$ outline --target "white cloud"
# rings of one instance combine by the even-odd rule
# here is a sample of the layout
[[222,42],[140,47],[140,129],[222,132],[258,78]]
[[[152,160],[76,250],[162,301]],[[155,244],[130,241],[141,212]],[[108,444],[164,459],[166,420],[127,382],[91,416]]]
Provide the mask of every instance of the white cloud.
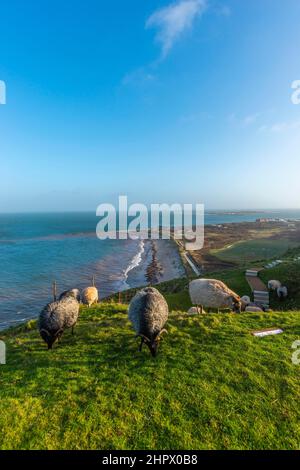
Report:
[[148,19],[146,23],[146,28],[148,29],[152,28],[156,29],[156,41],[161,44],[162,50],[162,58],[164,58],[172,48],[174,44],[185,31],[191,27],[196,17],[203,15],[207,7],[207,0],[180,0],[154,12]]
[[296,130],[300,129],[300,121],[292,121],[290,122],[280,122],[270,125],[264,125],[259,128],[259,132],[284,133],[283,132]]
[[227,117],[227,121],[231,124],[241,127],[247,127],[252,125],[257,122],[258,118],[260,117],[261,113],[257,112],[257,113],[250,114],[243,117],[238,116],[234,113],[233,113],[228,116]]

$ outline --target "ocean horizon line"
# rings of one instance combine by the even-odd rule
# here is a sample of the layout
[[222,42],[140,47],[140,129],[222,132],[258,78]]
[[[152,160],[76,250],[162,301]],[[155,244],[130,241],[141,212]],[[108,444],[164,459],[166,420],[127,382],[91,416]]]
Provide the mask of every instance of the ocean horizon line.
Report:
[[[300,206],[296,207],[270,208],[247,208],[243,209],[233,208],[220,209],[216,208],[209,209],[205,209],[205,213],[209,214],[214,213],[225,213],[229,212],[234,213],[256,213],[271,212],[292,211],[296,211],[300,210]],[[93,214],[98,217],[95,210],[86,210],[56,210],[34,211],[0,211],[0,216],[5,215],[40,215],[47,214],[45,215],[64,214]],[[146,207],[151,207],[151,203],[150,205],[145,204]],[[116,210],[116,213],[120,213],[120,211]]]

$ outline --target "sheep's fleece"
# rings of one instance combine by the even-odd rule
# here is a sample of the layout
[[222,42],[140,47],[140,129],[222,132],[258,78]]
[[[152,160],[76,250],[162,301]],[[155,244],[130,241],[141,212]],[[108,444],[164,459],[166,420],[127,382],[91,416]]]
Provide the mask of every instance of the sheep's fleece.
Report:
[[71,297],[67,297],[60,301],[49,303],[41,312],[39,318],[39,329],[48,331],[50,335],[54,335],[60,330],[64,330],[70,328],[76,324],[79,314],[79,303],[75,299]]
[[155,339],[157,335],[161,332],[168,318],[168,306],[166,301],[157,289],[149,287],[138,292],[130,303],[128,315],[131,322],[136,333],[144,335],[150,339],[151,341]]
[[237,294],[228,288],[222,281],[211,279],[197,279],[190,282],[189,287],[189,291],[191,300],[194,305],[200,305],[204,306],[208,308],[231,308],[234,301],[239,302],[240,298]]

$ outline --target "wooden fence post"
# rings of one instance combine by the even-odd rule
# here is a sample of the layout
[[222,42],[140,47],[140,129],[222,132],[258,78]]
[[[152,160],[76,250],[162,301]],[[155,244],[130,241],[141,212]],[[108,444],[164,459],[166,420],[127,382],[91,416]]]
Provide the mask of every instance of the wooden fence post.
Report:
[[54,303],[57,299],[57,285],[56,281],[54,281],[52,287],[53,297]]

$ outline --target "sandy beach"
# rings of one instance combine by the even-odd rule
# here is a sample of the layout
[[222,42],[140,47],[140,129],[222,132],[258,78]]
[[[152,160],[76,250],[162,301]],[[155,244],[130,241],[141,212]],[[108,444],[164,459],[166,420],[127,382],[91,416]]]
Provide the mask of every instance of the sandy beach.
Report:
[[171,240],[144,240],[144,250],[142,254],[140,264],[129,272],[127,282],[132,287],[136,287],[142,285],[149,284],[154,285],[160,282],[166,281],[184,276],[185,272],[176,244]]

